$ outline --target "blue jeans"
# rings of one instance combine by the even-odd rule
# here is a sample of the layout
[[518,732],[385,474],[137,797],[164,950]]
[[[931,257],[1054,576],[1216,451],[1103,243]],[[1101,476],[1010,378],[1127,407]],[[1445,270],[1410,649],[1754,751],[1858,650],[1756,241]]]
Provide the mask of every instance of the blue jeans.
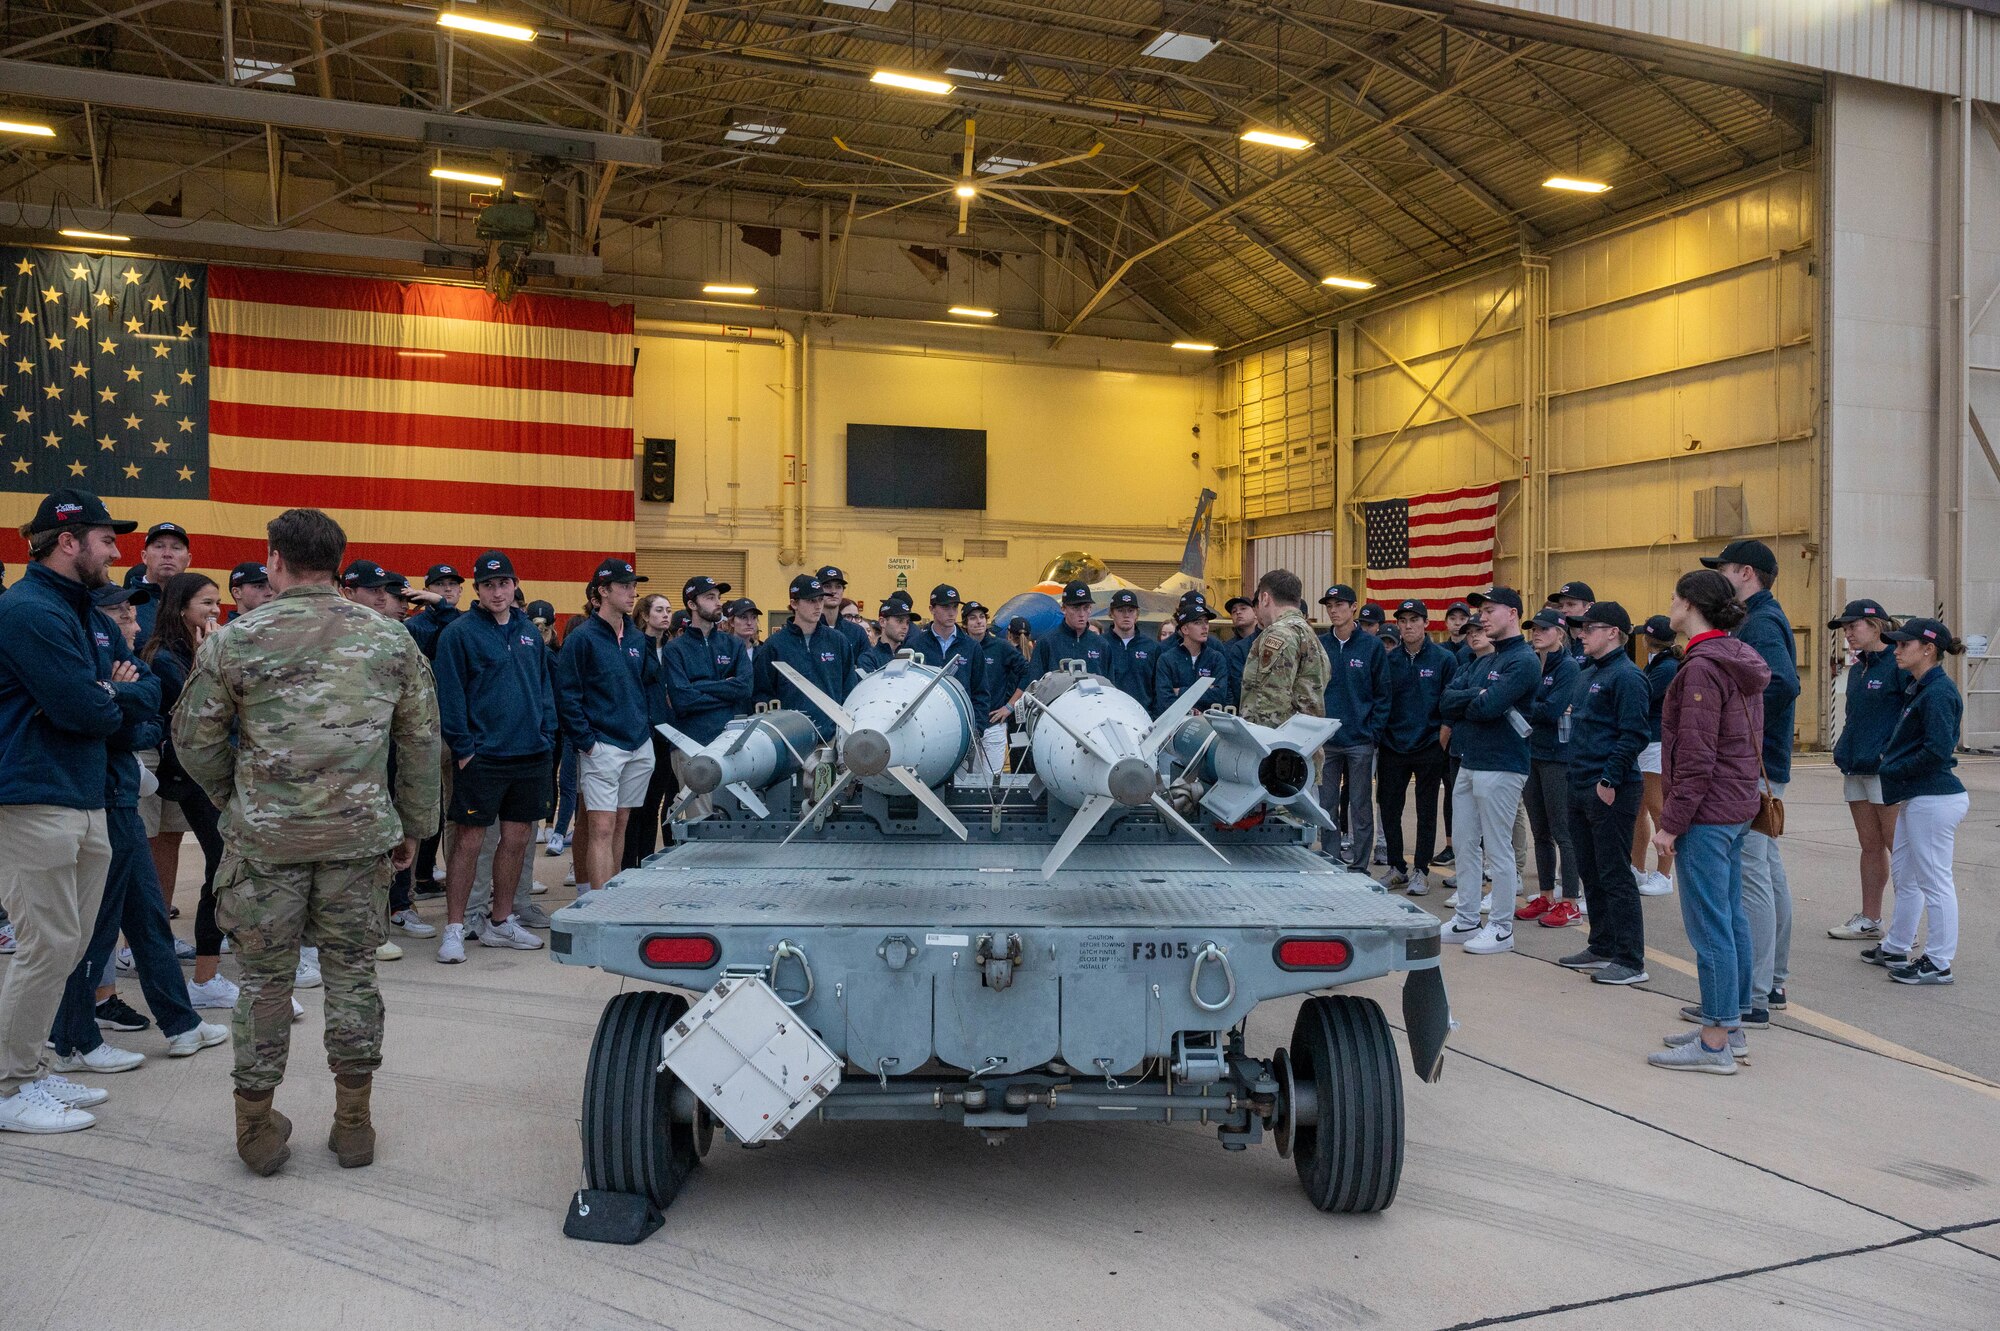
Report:
[[84,956],[70,976],[50,1035],[59,1054],[88,1053],[104,1042],[95,1021],[95,989],[104,982],[116,938],[122,929],[130,946],[142,994],[163,1035],[171,1037],[193,1029],[200,1020],[188,1001],[187,984],[175,953],[163,895],[156,876],[144,827],[135,808],[107,808],[107,830],[112,852],[111,864],[94,931]]
[[557,777],[558,796],[555,816],[551,830],[568,838],[578,803],[578,751],[565,738],[561,745],[561,754]]
[[1677,839],[1676,870],[1684,928],[1696,955],[1702,1013],[1707,1024],[1730,1029],[1740,1027],[1742,1015],[1750,1011],[1754,947],[1744,899],[1743,866],[1745,841],[1749,823],[1725,825],[1695,824]]

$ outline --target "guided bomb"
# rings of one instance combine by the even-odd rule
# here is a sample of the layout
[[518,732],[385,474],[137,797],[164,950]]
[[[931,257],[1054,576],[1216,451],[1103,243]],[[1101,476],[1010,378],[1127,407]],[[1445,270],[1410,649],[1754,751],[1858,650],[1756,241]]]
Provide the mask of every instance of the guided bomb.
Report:
[[769,814],[759,794],[803,769],[819,741],[810,718],[793,711],[771,710],[731,721],[715,741],[704,746],[666,723],[656,729],[683,754],[682,793],[668,813],[672,814],[690,800],[723,788],[760,818]]
[[1319,804],[1312,790],[1312,757],[1341,726],[1338,720],[1296,714],[1277,728],[1258,725],[1226,712],[1212,712],[1183,721],[1166,744],[1169,760],[1186,776],[1206,786],[1200,805],[1224,825],[1240,821],[1260,805],[1268,804],[1330,831],[1338,826]]

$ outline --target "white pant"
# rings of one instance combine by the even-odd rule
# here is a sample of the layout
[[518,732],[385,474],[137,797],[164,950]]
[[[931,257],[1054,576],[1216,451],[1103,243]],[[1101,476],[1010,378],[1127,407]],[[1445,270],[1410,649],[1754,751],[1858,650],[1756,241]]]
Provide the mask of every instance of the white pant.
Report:
[[1958,931],[1958,911],[1953,874],[1954,834],[1970,808],[1968,793],[1914,797],[1904,802],[1897,823],[1891,861],[1895,905],[1890,925],[1882,944],[1883,950],[1908,954],[1913,948],[1919,921],[1928,910],[1928,932],[1925,952],[1939,968],[1950,968],[1955,953]]
[[964,770],[975,777],[988,778],[1005,770],[1007,725],[1004,721],[985,726],[968,750]]
[[1478,771],[1461,766],[1453,790],[1453,841],[1456,857],[1453,867],[1459,883],[1457,918],[1460,928],[1479,928],[1483,878],[1490,876],[1493,882],[1493,920],[1497,926],[1510,928],[1519,890],[1519,868],[1515,851],[1515,833],[1527,774],[1499,771]]

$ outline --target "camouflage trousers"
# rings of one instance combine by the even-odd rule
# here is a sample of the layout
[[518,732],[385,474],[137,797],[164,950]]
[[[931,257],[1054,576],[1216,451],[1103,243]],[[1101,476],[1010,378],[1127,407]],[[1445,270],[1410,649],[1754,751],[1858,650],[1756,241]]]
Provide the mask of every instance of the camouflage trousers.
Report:
[[375,975],[375,949],[386,937],[387,896],[392,872],[387,854],[356,860],[269,864],[246,861],[232,851],[226,853],[218,870],[215,893],[218,925],[229,935],[240,966],[240,997],[233,1014],[234,1082],[239,1090],[273,1090],[282,1081],[288,1058],[292,1021],[291,1001],[300,946],[317,946],[324,987],[324,1042],[330,1067],[336,1075],[371,1073],[380,1066],[385,1013]]

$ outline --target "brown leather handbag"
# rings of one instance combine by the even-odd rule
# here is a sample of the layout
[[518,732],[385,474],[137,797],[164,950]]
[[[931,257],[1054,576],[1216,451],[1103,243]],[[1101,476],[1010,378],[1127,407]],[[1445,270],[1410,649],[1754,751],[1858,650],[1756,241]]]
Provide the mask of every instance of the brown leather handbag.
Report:
[[[1774,838],[1784,835],[1785,813],[1783,799],[1770,793],[1762,753],[1761,735],[1752,735],[1757,745],[1759,772],[1759,809],[1750,824],[1750,831]],[[1746,732],[1750,732],[1747,697],[1739,693],[1746,720]]]

